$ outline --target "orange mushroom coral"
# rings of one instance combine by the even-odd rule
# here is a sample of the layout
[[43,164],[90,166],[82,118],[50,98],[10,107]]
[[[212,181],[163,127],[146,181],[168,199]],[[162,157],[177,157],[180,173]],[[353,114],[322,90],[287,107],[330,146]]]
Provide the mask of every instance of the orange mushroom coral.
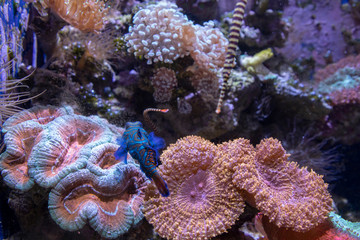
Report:
[[329,212],[332,210],[332,202],[331,197],[327,190],[327,185],[323,180],[321,176],[312,171],[308,171],[304,168],[299,168],[296,163],[288,161],[289,154],[287,154],[279,141],[273,138],[263,139],[257,146],[255,157],[252,161],[244,161],[240,164],[234,167],[235,171],[233,178],[233,182],[241,189],[245,190],[248,195],[245,199],[253,205],[254,205],[268,217],[270,222],[274,222],[279,227],[289,228],[298,232],[305,232],[325,221]]
[[104,2],[100,0],[70,0],[72,1],[64,0],[44,0],[47,6],[64,20],[73,26],[77,28],[82,31],[91,32],[99,32],[104,26],[104,19],[108,12],[108,8],[106,7]]
[[194,240],[207,239],[224,232],[232,226],[243,211],[244,205],[242,198],[228,177],[222,178],[222,169],[218,167],[218,147],[210,142],[200,137],[193,136],[189,136],[179,140],[168,148],[161,156],[162,165],[158,168],[161,175],[168,184],[169,189],[171,193],[169,197],[161,197],[153,186],[148,189],[146,201],[144,205],[144,214],[148,221],[153,224],[156,231],[163,237],[171,239],[185,240],[190,239]]

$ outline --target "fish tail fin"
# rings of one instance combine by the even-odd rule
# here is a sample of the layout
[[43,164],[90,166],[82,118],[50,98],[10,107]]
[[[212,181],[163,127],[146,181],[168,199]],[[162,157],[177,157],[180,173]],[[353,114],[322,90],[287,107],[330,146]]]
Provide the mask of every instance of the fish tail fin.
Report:
[[169,190],[166,183],[162,177],[160,176],[158,172],[155,172],[152,178],[157,188],[162,196],[165,197],[169,196],[170,194]]

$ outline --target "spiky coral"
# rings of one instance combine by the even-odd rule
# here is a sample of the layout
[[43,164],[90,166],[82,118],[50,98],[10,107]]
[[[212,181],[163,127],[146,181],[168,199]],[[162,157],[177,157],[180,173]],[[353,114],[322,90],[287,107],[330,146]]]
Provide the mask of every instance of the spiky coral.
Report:
[[[296,163],[288,161],[289,154],[287,154],[279,141],[272,138],[262,140],[256,147],[256,153],[253,159],[245,159],[234,166],[233,182],[241,189],[245,190],[249,194],[247,200],[269,217],[270,221],[275,223],[279,227],[283,227],[290,228],[298,232],[305,232],[316,226],[326,220],[328,214],[332,209],[332,201],[330,195],[327,190],[327,184],[325,184],[321,176],[312,171],[308,171],[304,168],[299,168]],[[238,156],[234,155],[230,161],[236,160]]]
[[194,136],[189,136],[179,140],[168,148],[161,156],[161,160],[163,164],[159,167],[159,171],[167,183],[171,193],[169,197],[161,197],[157,192],[150,189],[148,195],[147,200],[144,206],[144,213],[149,222],[153,224],[157,232],[163,237],[180,240],[193,239],[199,240],[202,239],[207,239],[226,231],[235,221],[243,211],[244,204],[239,192],[236,191],[231,181],[228,177],[224,178],[221,169],[216,167],[222,163],[217,162],[217,146],[202,138]]

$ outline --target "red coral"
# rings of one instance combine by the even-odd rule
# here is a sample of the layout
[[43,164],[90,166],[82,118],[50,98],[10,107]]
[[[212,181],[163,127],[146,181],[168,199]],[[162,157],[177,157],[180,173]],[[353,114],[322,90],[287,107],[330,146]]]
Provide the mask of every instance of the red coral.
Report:
[[337,72],[339,70],[345,67],[359,68],[360,66],[360,55],[356,55],[358,56],[350,56],[346,57],[335,63],[330,64],[323,69],[319,70],[315,73],[314,78],[317,83],[319,83]]
[[327,231],[324,236],[321,237],[317,240],[356,240],[356,238],[354,238],[348,235],[347,234],[336,229],[331,229]]

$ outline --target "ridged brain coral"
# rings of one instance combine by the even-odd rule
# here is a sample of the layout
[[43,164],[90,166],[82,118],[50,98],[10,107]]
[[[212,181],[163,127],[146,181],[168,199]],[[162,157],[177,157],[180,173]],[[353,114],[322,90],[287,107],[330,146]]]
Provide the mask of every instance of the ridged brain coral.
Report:
[[24,110],[12,116],[4,123],[2,131],[5,133],[4,142],[6,145],[6,151],[0,155],[0,170],[6,184],[10,187],[18,190],[25,191],[29,190],[34,184],[34,180],[28,174],[29,169],[28,165],[28,161],[34,145],[38,143],[39,141],[38,137],[44,129],[44,126],[58,117],[73,113],[73,109],[66,107],[62,108],[48,107],[35,107],[28,110]]
[[[48,107],[38,107],[22,111],[9,118],[4,125],[6,150],[0,156],[0,169],[5,183],[11,188],[22,192],[29,191],[36,184],[50,189],[49,202],[49,210],[53,220],[66,230],[73,231],[80,229],[87,223],[104,238],[115,238],[124,233],[143,218],[141,210],[144,200],[144,189],[150,182],[129,155],[127,165],[115,160],[114,154],[117,149],[116,138],[123,133],[123,129],[110,124],[104,119],[94,116],[87,117],[75,114],[71,107],[58,108],[46,106]],[[17,204],[25,205],[13,201],[13,207],[18,208]]]
[[279,227],[291,228],[293,230],[299,232],[305,232],[323,222],[327,219],[328,214],[332,209],[332,201],[330,195],[327,190],[327,184],[323,181],[322,177],[311,170],[310,172],[303,168],[299,168],[296,163],[288,161],[289,156],[281,145],[280,141],[272,138],[268,138],[261,141],[256,147],[256,152],[253,159],[249,158],[240,159],[235,155],[229,161],[237,161],[237,164],[233,166],[235,171],[233,177],[233,182],[241,189],[247,192],[246,199],[265,215],[269,217],[270,222],[274,222]]
[[133,224],[137,224],[142,218],[142,214],[140,209],[144,196],[142,189],[149,183],[146,177],[139,168],[132,164],[124,164],[119,164],[105,175],[98,176],[86,168],[68,175],[59,182],[51,191],[49,195],[49,212],[53,219],[64,229],[70,231],[75,231],[81,229],[88,222],[92,228],[105,238],[115,238],[122,234],[126,233]]
[[29,168],[29,173],[41,187],[47,188],[55,186],[60,180],[69,173],[86,166],[92,148],[105,143],[110,142],[116,137],[101,119],[97,117],[90,118],[79,115],[68,115],[55,119],[39,136],[40,140],[33,150],[28,162]]
[[242,212],[244,207],[244,203],[240,194],[235,188],[229,177],[223,172],[224,168],[219,168],[218,155],[219,154],[217,146],[206,140],[200,137],[193,136],[189,136],[179,140],[164,151],[161,157],[162,165],[158,168],[161,175],[167,183],[170,191],[170,196],[165,198],[160,196],[154,187],[148,189],[146,200],[144,207],[144,215],[149,222],[154,225],[155,230],[163,237],[170,239],[184,240],[191,239],[198,240],[210,238],[224,232],[231,227]]

